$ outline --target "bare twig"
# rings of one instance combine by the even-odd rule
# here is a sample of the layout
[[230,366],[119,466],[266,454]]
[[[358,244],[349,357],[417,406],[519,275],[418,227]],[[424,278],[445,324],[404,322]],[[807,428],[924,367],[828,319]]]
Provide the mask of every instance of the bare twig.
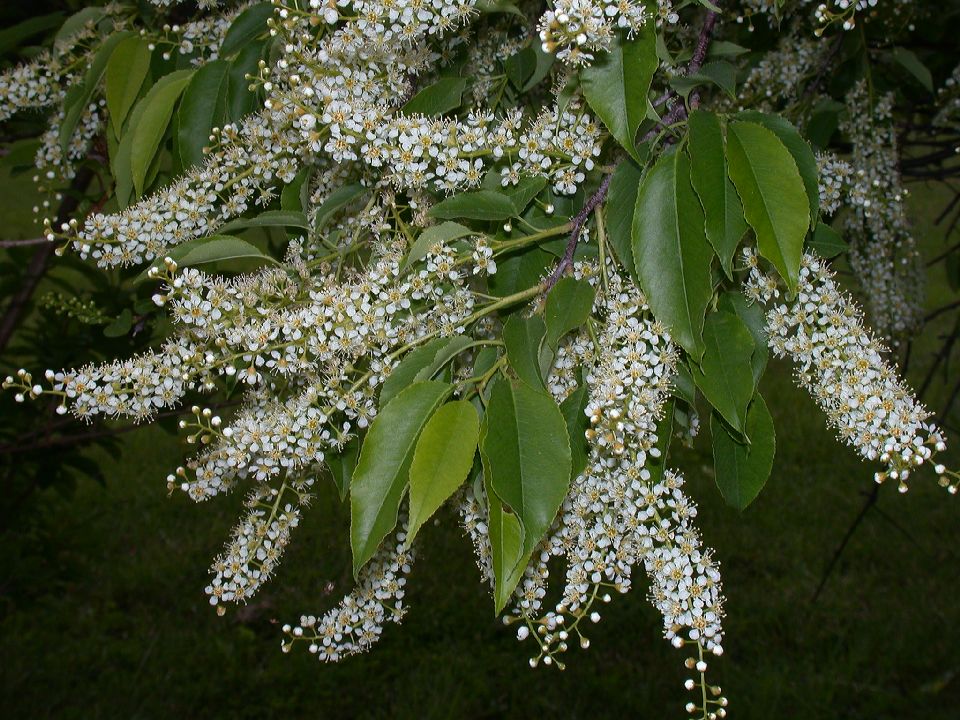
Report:
[[0,240],[0,249],[8,249],[22,247],[41,245],[50,242],[45,238],[29,238],[31,239],[9,240]]
[[613,174],[606,174],[598,189],[587,201],[572,221],[572,228],[563,257],[557,265],[546,282],[545,291],[549,291],[566,271],[572,268],[574,256],[582,229],[593,210],[605,199]]
[[815,604],[819,598],[826,584],[850,541],[869,510],[876,504],[879,494],[880,484],[874,484],[859,512],[853,520],[833,554],[810,601],[811,604]]

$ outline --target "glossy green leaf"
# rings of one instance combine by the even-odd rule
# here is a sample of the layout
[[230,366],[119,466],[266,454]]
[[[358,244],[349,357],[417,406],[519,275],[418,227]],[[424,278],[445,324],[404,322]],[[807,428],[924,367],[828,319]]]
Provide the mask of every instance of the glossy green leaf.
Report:
[[778,115],[751,111],[738,114],[738,118],[761,125],[775,134],[789,151],[795,162],[806,190],[810,213],[810,228],[815,228],[819,215],[819,170],[816,158],[811,147],[790,122]]
[[640,189],[633,221],[633,250],[639,280],[655,317],[669,329],[672,337],[696,360],[703,355],[702,331],[704,314],[712,295],[711,265],[713,252],[705,236],[703,211],[690,183],[689,162],[683,152],[674,152],[662,156],[647,174]]
[[347,497],[354,472],[358,462],[361,443],[360,438],[355,436],[343,446],[338,454],[327,453],[325,461],[333,479],[341,502]]
[[[382,385],[379,398],[381,407],[385,405],[394,397],[415,381],[421,379],[429,379],[439,366],[436,361],[448,362],[451,357],[450,350],[462,351],[464,347],[463,342],[466,338],[459,336],[434,339],[408,352],[403,359],[391,372],[384,381]],[[421,375],[426,369],[427,375]]]
[[821,222],[817,226],[812,236],[808,240],[807,244],[808,248],[812,250],[825,259],[830,259],[848,251],[849,247],[848,243],[843,239],[839,233],[830,226]]
[[560,404],[560,409],[566,423],[571,450],[571,479],[576,478],[585,468],[588,461],[590,449],[585,433],[589,426],[589,419],[586,414],[585,410],[589,397],[589,388],[583,380],[581,372],[576,389],[567,396]]
[[148,41],[138,36],[133,36],[127,38],[118,44],[109,58],[105,73],[105,95],[112,128],[116,137],[121,137],[122,127],[137,99],[150,70],[151,54]]
[[520,579],[523,571],[523,529],[518,517],[501,503],[490,485],[489,461],[482,449],[488,423],[484,420],[481,436],[481,456],[484,461],[484,485],[488,508],[488,532],[491,551],[491,563],[494,576],[494,590],[495,614],[499,615],[500,611],[505,607]]
[[250,82],[247,78],[248,75],[255,75],[258,70],[258,64],[264,53],[265,41],[255,41],[243,47],[230,63],[228,90],[227,115],[230,122],[237,123],[244,117],[255,110],[259,104],[256,92],[250,92]]
[[526,561],[552,523],[568,490],[571,470],[571,453],[566,424],[558,406],[551,396],[520,381],[498,380],[492,390],[485,418],[485,433],[481,442],[482,455],[493,495],[518,518],[523,532],[522,549],[517,564],[509,575],[502,572],[497,578],[501,581],[497,596],[498,611],[502,607],[519,578]]
[[[497,192],[509,198],[513,205],[514,209],[514,215],[519,216],[531,201],[535,197],[543,190],[547,183],[547,179],[541,176],[534,177],[524,177],[519,181],[517,185],[510,185],[496,188]],[[499,173],[490,173],[490,175],[499,178]]]
[[217,230],[221,233],[229,233],[252,228],[269,227],[291,227],[308,230],[308,222],[305,213],[294,211],[274,210],[264,212],[251,218],[239,218],[225,224]]
[[796,291],[804,238],[810,221],[810,210],[805,188],[795,161],[789,151],[773,132],[755,123],[735,120],[728,126],[728,172],[740,196],[747,221],[756,233],[760,254],[772,262],[786,282],[791,292]]
[[699,198],[704,211],[706,236],[720,260],[720,264],[728,278],[733,278],[732,263],[736,250],[747,228],[739,198],[733,185],[727,176],[726,160],[723,135],[719,119],[715,114],[695,109],[689,116],[689,145],[691,182]]
[[741,432],[745,431],[748,407],[754,392],[754,386],[751,360],[754,350],[754,338],[739,316],[719,310],[706,318],[703,335],[706,349],[700,366],[691,368],[696,385],[711,404],[733,428]]
[[555,350],[561,338],[567,333],[583,325],[591,315],[595,296],[595,291],[588,281],[563,276],[551,289],[545,301],[544,318],[546,325],[546,343]]
[[459,218],[494,221],[507,219],[515,215],[516,211],[513,202],[506,196],[498,192],[487,190],[466,192],[451,196],[433,206],[428,212],[429,216],[440,219],[455,219]]
[[469,401],[459,400],[443,405],[437,410],[424,427],[417,442],[409,473],[410,491],[410,511],[407,544],[411,543],[421,527],[434,513],[465,481],[471,469],[477,448],[480,424],[477,411]]
[[[169,257],[177,262],[180,267],[187,267],[216,262],[245,258],[258,259],[275,265],[277,261],[250,243],[237,237],[222,235],[215,235],[195,239],[167,249],[164,257]],[[149,266],[137,277],[135,283],[148,279]],[[160,260],[156,260],[150,265],[161,265]]]
[[133,314],[129,308],[124,308],[118,317],[103,328],[103,333],[105,337],[112,338],[122,337],[128,334],[133,324]]
[[499,297],[504,297],[534,286],[539,283],[541,279],[553,265],[555,261],[554,256],[538,247],[534,247],[523,252],[509,256],[502,260],[497,260],[498,270],[496,274],[490,277],[488,281],[491,293]]
[[224,60],[216,60],[201,66],[192,77],[184,92],[178,112],[177,143],[181,159],[185,167],[202,164],[205,157],[203,148],[210,144],[210,135],[214,127],[222,127],[226,119],[230,64]]
[[518,377],[530,386],[540,390],[545,390],[540,359],[547,328],[541,316],[523,317],[519,315],[512,315],[503,326],[503,339],[509,364]]
[[386,404],[370,425],[361,449],[360,456],[351,484],[351,543],[354,577],[373,555],[383,540],[396,526],[400,502],[409,481],[409,471],[417,441],[424,426],[437,407],[449,394],[452,387],[444,383],[425,381],[412,384]]
[[273,16],[274,10],[270,2],[261,2],[247,8],[235,19],[228,30],[220,47],[219,56],[225,58],[237,53],[254,40],[268,32],[267,21]]
[[588,103],[613,136],[636,161],[642,162],[636,146],[637,131],[647,112],[647,96],[653,76],[658,66],[656,51],[656,32],[654,23],[647,23],[630,39],[618,34],[612,38],[608,52],[598,54],[591,64],[581,69],[580,75],[583,94]]
[[621,265],[632,277],[636,277],[632,246],[632,227],[635,208],[643,173],[640,167],[631,158],[625,158],[617,166],[612,177],[604,206],[606,223],[607,239],[612,247]]
[[766,368],[769,356],[768,338],[766,331],[766,317],[762,306],[756,302],[751,303],[739,291],[728,291],[721,295],[718,302],[718,309],[737,315],[749,331],[754,341],[754,349],[751,358],[751,367],[755,391]]
[[741,443],[715,414],[711,415],[711,429],[716,483],[727,504],[739,510],[745,509],[758,495],[766,483],[772,469],[776,446],[774,424],[763,398],[758,394],[750,406],[746,424],[746,433],[750,441],[749,445]]
[[148,171],[159,149],[171,120],[175,107],[195,71],[189,70],[181,70],[172,73],[160,79],[151,89],[143,100],[144,104],[142,114],[135,128],[132,127],[127,131],[133,133],[130,159],[134,187],[138,195],[142,195]]
[[421,90],[403,106],[402,112],[409,115],[418,114],[429,116],[441,115],[457,108],[461,103],[461,97],[466,87],[467,82],[466,78],[456,77],[443,77]]
[[472,337],[465,335],[457,335],[446,339],[445,343],[439,347],[429,362],[418,370],[414,376],[414,381],[433,379],[437,374],[459,354],[472,347],[476,347],[478,343]]
[[448,243],[452,241],[469,235],[475,232],[468,228],[452,221],[448,221],[424,229],[419,235],[405,258],[401,267],[401,272],[405,272],[412,266],[424,258],[432,247],[438,243]]
[[731,63],[724,61],[713,61],[703,65],[698,72],[688,75],[677,76],[671,79],[670,84],[678,92],[685,97],[696,87],[705,84],[713,84],[725,91],[729,98],[734,99],[736,94],[736,69]]

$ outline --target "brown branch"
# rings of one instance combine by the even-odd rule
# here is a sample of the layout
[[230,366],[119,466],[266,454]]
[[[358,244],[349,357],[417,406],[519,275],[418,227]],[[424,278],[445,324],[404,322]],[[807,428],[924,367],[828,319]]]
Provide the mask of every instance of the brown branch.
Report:
[[568,269],[572,268],[574,256],[582,229],[593,210],[605,200],[613,174],[606,175],[597,191],[590,197],[572,221],[572,228],[563,257],[552,272],[545,285],[545,292],[549,291]]
[[46,238],[29,238],[31,239],[11,240],[0,240],[0,249],[8,249],[22,247],[42,245],[49,242]]

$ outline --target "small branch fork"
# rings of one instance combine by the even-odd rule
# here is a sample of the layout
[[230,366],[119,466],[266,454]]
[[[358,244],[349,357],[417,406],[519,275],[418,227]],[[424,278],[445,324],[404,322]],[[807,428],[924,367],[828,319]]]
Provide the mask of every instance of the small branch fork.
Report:
[[572,269],[574,256],[582,230],[590,215],[604,200],[608,192],[612,177],[612,173],[606,175],[597,191],[590,197],[572,221],[572,228],[563,257],[557,265],[545,283],[545,292],[549,291],[568,270]]

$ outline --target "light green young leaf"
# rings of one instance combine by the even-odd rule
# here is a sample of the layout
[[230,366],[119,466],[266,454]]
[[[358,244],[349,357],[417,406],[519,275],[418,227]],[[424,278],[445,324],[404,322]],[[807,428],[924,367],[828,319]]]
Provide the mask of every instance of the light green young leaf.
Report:
[[452,388],[446,383],[427,381],[412,384],[385,405],[371,424],[362,446],[358,463],[351,482],[351,546],[353,557],[353,571],[355,577],[377,550],[383,540],[396,526],[400,502],[409,481],[409,471],[417,441],[424,426],[435,410],[449,394]]
[[[195,239],[167,249],[165,256],[175,260],[179,266],[186,267],[241,258],[249,258],[261,260],[276,265],[276,260],[248,242],[236,237],[224,235],[214,235]],[[148,279],[149,266],[134,281],[138,283]],[[161,260],[155,260],[150,266],[162,265]]]
[[451,221],[447,221],[440,224],[426,228],[419,235],[402,263],[401,272],[405,272],[413,265],[423,259],[434,245],[438,243],[447,243],[474,233],[470,228]]
[[795,162],[789,151],[773,132],[755,123],[736,120],[728,125],[728,173],[740,196],[747,221],[756,233],[760,254],[772,262],[786,282],[791,293],[796,291],[804,238],[810,222],[810,209],[805,187]]
[[442,405],[425,425],[417,443],[409,472],[410,486],[410,511],[407,544],[411,543],[422,526],[468,477],[477,448],[480,424],[477,411],[469,401],[459,400]]
[[612,38],[608,52],[600,53],[590,65],[581,69],[580,75],[583,94],[588,103],[610,132],[635,160],[642,162],[636,146],[637,131],[647,112],[647,96],[653,76],[658,66],[656,50],[656,32],[654,23],[646,23],[630,40],[618,34]]
[[746,434],[750,441],[749,445],[742,444],[728,429],[716,413],[711,413],[711,429],[715,472],[717,486],[728,505],[742,511],[757,497],[766,483],[772,469],[776,446],[774,424],[763,398],[758,394],[750,406],[746,424]]
[[690,183],[689,162],[683,152],[673,152],[662,156],[647,174],[640,189],[633,222],[633,250],[639,280],[655,317],[669,329],[672,337],[697,361],[703,354],[702,328],[704,315],[712,294],[711,264],[713,252],[705,236],[703,211]]
[[308,230],[308,222],[305,214],[297,211],[273,210],[264,212],[252,218],[239,218],[225,224],[218,229],[222,234],[253,228],[264,227],[293,227]]

